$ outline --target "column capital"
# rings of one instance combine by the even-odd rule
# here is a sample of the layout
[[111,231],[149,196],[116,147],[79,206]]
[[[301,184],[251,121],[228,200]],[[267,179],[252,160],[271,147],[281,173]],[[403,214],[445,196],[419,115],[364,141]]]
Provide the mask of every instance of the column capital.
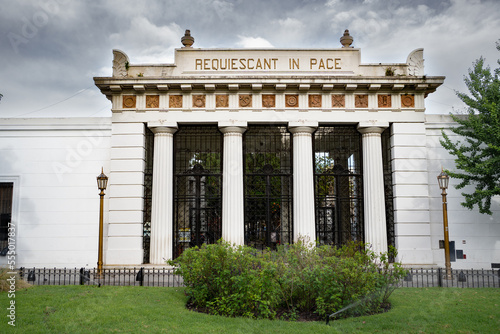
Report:
[[220,131],[225,134],[228,133],[236,133],[243,134],[246,130],[248,125],[246,121],[235,121],[229,120],[231,121],[220,121],[218,122],[218,126]]
[[301,121],[297,122],[289,122],[288,127],[289,131],[293,134],[300,133],[311,133],[311,134],[316,130],[318,126],[318,122],[314,121]]
[[381,134],[385,129],[389,127],[389,123],[387,122],[378,122],[372,121],[374,122],[360,122],[357,127],[357,130],[362,134],[366,134],[370,133]]
[[151,130],[154,134],[161,133],[167,133],[174,134],[177,130],[177,123],[175,122],[165,122],[159,121],[161,122],[148,122],[147,125]]

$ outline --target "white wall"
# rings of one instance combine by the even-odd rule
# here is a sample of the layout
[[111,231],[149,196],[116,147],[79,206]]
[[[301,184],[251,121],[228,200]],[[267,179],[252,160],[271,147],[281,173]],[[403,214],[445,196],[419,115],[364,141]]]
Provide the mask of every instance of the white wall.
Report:
[[[454,189],[459,180],[450,179],[450,185],[447,192],[449,233],[450,241],[455,241],[455,248],[465,251],[466,259],[459,259],[451,263],[452,269],[491,269],[491,263],[500,263],[500,197],[492,199],[492,207],[493,215],[480,214],[477,207],[470,211],[459,204],[463,201],[462,191],[469,192],[473,187],[465,189]],[[442,169],[456,170],[454,166],[454,156],[450,155],[441,145],[439,141],[442,137],[441,132],[443,128],[454,142],[459,138],[448,129],[455,124],[449,116],[441,115],[426,115],[426,122],[428,174],[429,208],[432,237],[431,244],[435,263],[444,268],[444,250],[439,248],[439,241],[444,239],[441,191],[436,180]]]
[[[109,175],[110,134],[111,122],[109,118],[69,118],[65,119],[0,119],[0,180],[10,183],[9,179],[17,180],[14,184],[14,197],[13,220],[16,224],[16,267],[67,267],[96,266],[99,216],[99,200],[96,177],[104,166],[104,172]],[[6,257],[0,257],[0,264],[6,264]]]

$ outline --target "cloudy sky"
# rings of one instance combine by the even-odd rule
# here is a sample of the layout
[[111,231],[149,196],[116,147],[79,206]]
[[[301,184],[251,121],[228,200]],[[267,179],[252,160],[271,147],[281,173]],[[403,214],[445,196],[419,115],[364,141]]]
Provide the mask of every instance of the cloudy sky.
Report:
[[353,46],[361,49],[362,63],[404,63],[409,53],[416,48],[424,48],[425,73],[430,76],[446,76],[445,84],[426,99],[427,113],[449,113],[463,109],[453,90],[466,91],[463,78],[475,59],[482,55],[493,68],[500,56],[494,44],[500,39],[500,1],[496,0],[287,0],[167,0],[163,1],[111,0],[107,1],[41,0],[0,0],[0,91],[4,96],[0,103],[0,117],[43,117],[110,116],[110,103],[93,84],[93,76],[111,76],[112,49],[120,49],[127,53],[132,63],[173,63],[174,49],[182,46],[180,41],[185,29],[190,29],[195,39],[194,47],[207,48],[245,48],[258,47],[281,48],[340,48],[339,39],[345,29],[349,29],[354,39]]

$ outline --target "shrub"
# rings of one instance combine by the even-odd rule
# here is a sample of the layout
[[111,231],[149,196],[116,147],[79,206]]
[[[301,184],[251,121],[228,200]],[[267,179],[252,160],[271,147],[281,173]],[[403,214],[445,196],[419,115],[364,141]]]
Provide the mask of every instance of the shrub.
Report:
[[292,245],[279,246],[276,251],[265,250],[261,252],[246,246],[232,246],[222,240],[215,244],[187,249],[177,260],[169,262],[177,267],[177,272],[183,276],[187,294],[193,306],[212,314],[272,319],[281,314],[284,318],[295,319],[298,313],[323,318],[341,310],[343,316],[375,313],[386,307],[388,297],[397,286],[397,282],[406,274],[399,264],[389,264],[388,259],[396,254],[393,248],[387,253],[376,256],[365,244],[351,243],[341,247],[325,246],[318,246],[300,241]]
[[[12,274],[10,274],[11,271],[6,267],[0,267],[0,291],[7,292],[5,291],[10,291]],[[15,289],[18,290],[30,287],[31,285],[25,281],[21,279],[17,273],[14,275],[15,279]]]

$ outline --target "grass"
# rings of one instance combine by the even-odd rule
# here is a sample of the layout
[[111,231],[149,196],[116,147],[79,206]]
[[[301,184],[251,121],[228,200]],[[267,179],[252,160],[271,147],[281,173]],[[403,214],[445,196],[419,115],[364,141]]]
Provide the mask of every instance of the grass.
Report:
[[[220,333],[364,333],[498,333],[500,328],[500,289],[486,288],[478,289],[430,288],[404,288],[396,290],[391,297],[392,309],[386,313],[371,316],[331,321],[329,327],[323,323],[306,323],[219,317],[193,312],[185,308],[186,298],[181,288],[140,287],[48,286],[36,286],[29,289],[16,292],[16,332],[25,333]],[[0,333],[8,333],[10,329],[7,323],[6,310],[9,300],[3,291],[0,295]]]

